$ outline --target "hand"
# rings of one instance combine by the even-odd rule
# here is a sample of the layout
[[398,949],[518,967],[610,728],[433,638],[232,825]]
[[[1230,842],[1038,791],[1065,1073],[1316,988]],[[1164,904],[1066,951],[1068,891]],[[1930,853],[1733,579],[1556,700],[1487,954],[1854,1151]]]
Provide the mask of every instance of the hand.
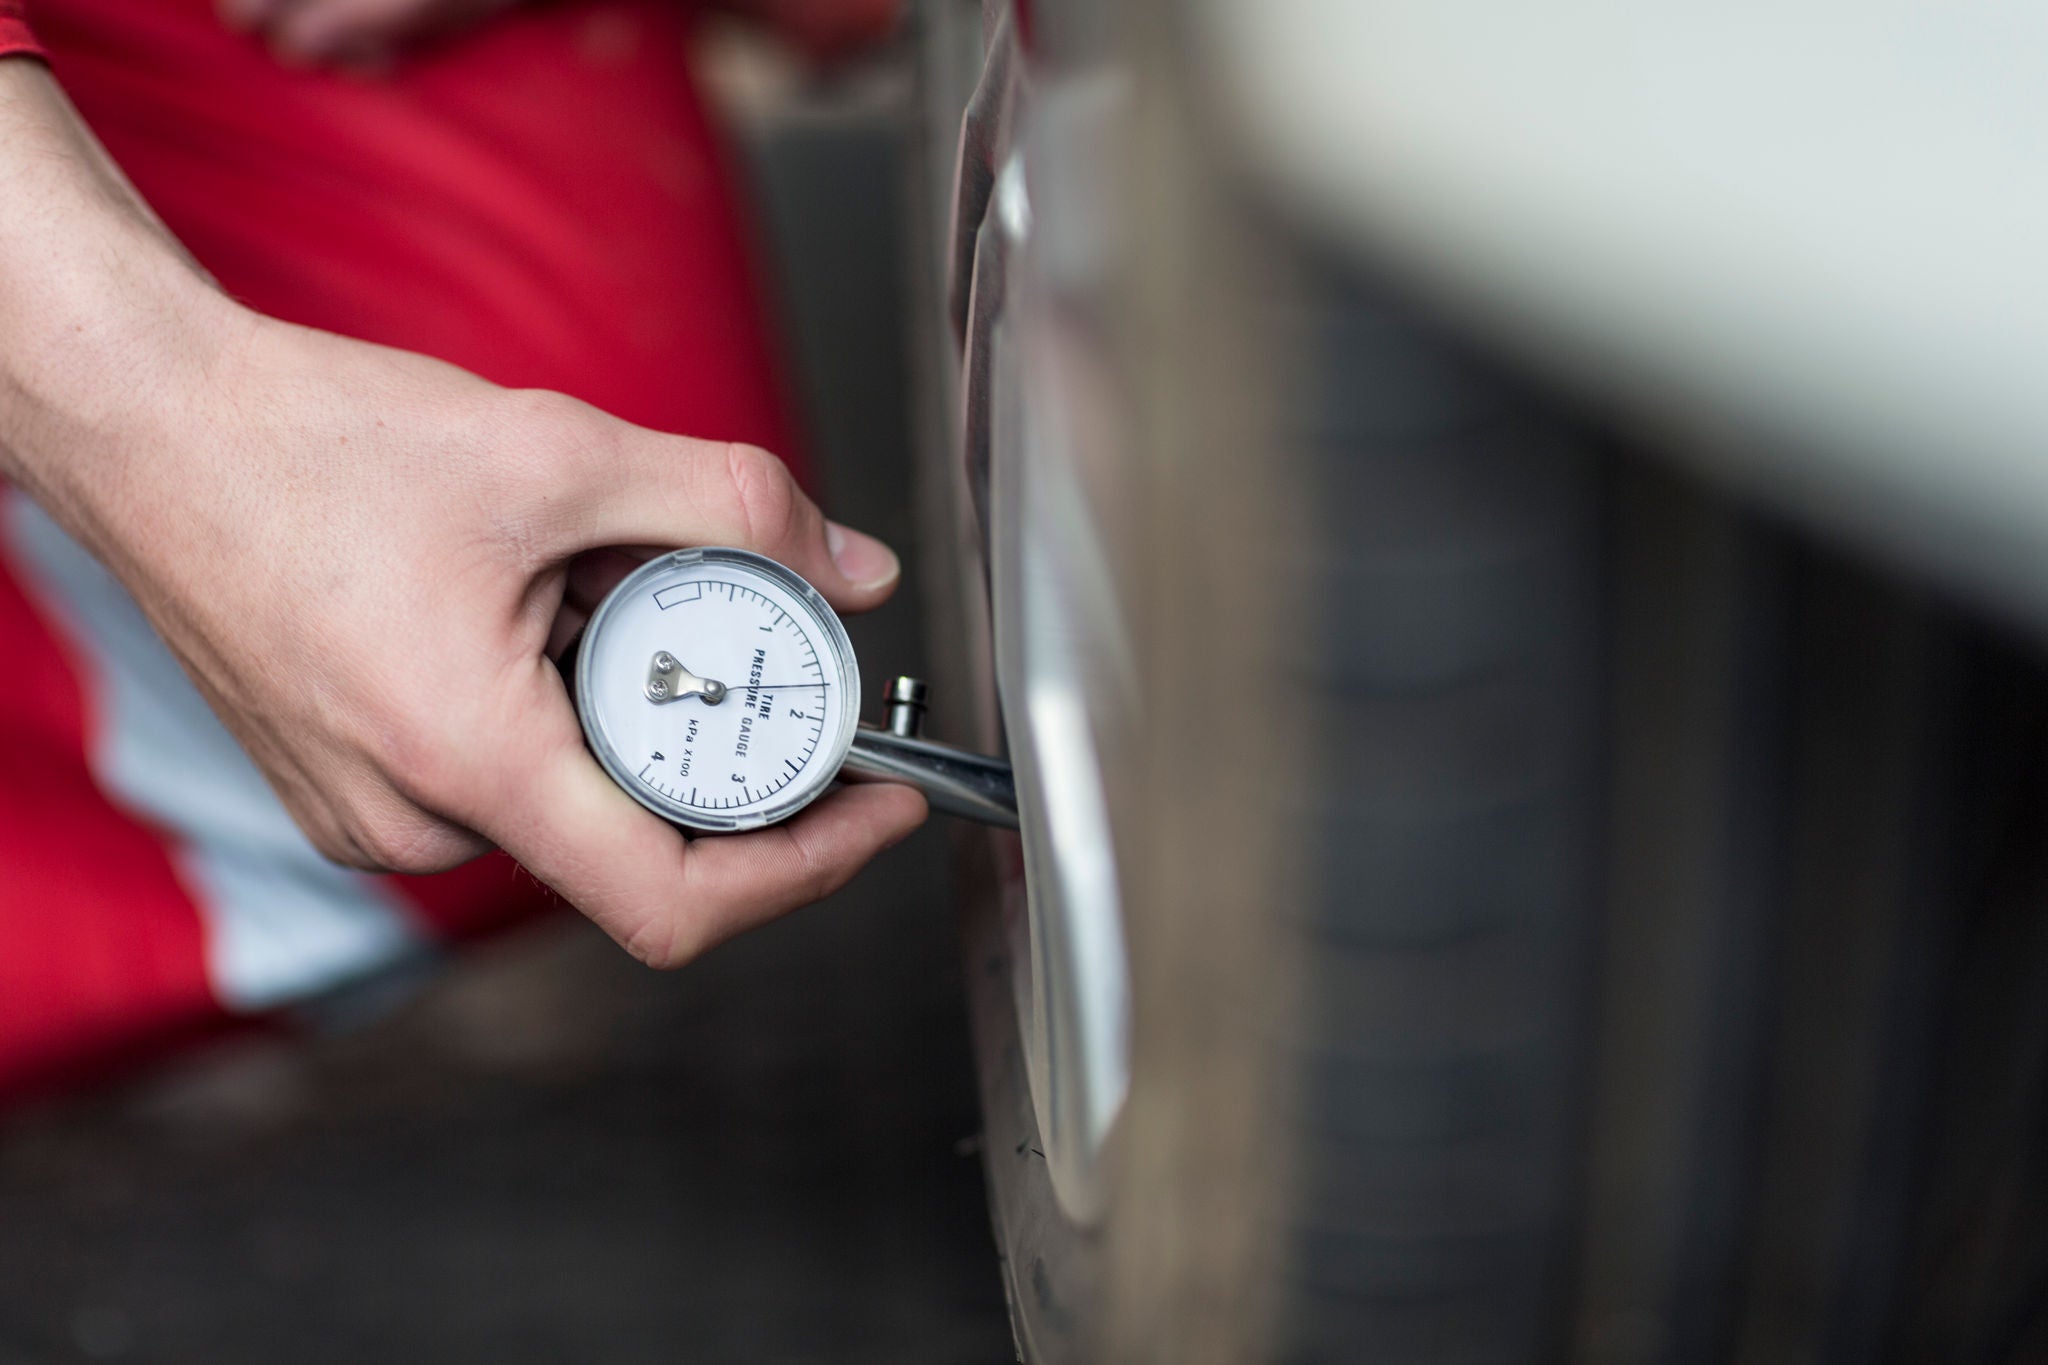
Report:
[[372,68],[388,64],[397,53],[425,41],[463,31],[512,6],[517,0],[219,0],[220,15],[230,26],[259,33],[283,60],[311,64],[335,63]]
[[654,434],[557,395],[503,390],[442,363],[264,319],[224,298],[178,250],[97,147],[39,63],[0,63],[0,475],[28,491],[122,579],[312,840],[331,857],[365,868],[427,873],[501,845],[643,959],[674,966],[738,930],[828,893],[923,819],[923,799],[908,787],[848,786],[775,829],[690,843],[608,781],[588,753],[549,653],[621,565],[612,547],[731,543],[786,561],[844,611],[884,600],[899,577],[895,557],[877,541],[827,523],[773,458],[756,449]]
[[900,22],[904,7],[903,0],[711,0],[715,5],[761,22],[788,43],[821,60],[845,56],[886,37]]
[[[373,68],[386,65],[399,53],[423,42],[464,31],[521,1],[517,0],[217,0],[222,18],[232,27],[260,33],[283,60],[312,64],[330,63]],[[841,56],[884,38],[900,20],[903,0],[718,0],[724,7],[760,20],[789,42],[822,59]]]
[[828,524],[773,457],[753,448],[666,436],[632,427],[559,395],[504,391],[437,362],[263,319],[220,302],[206,311],[221,340],[201,345],[207,372],[170,379],[148,427],[119,436],[90,480],[62,480],[46,497],[129,586],[215,709],[269,777],[296,820],[325,854],[356,867],[430,873],[501,845],[645,961],[673,966],[737,930],[827,894],[924,818],[923,799],[904,787],[848,787],[778,829],[689,843],[615,787],[589,756],[547,645],[604,585],[606,555],[583,558],[584,601],[565,603],[572,562],[604,546],[732,543],[787,562],[844,611],[876,606],[897,583],[896,558],[876,540]]

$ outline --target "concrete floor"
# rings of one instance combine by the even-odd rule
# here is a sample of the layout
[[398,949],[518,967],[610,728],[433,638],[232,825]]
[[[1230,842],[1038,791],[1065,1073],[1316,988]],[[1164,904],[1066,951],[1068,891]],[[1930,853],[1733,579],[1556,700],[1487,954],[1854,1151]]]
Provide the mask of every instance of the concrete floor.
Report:
[[215,1050],[124,1092],[14,1119],[0,1135],[0,1361],[315,1362],[335,1361],[994,1362],[1009,1354],[982,1198],[953,957],[929,835],[898,849],[846,894],[667,978],[639,969],[594,932],[566,921],[483,951],[394,1017],[359,1033],[306,1043],[254,1039]]
[[[977,1163],[975,1106],[940,830],[928,830],[879,861],[844,894],[666,977],[642,969],[568,916],[480,950],[376,1023],[315,1040],[245,1039],[186,1059],[145,1081],[0,1120],[0,1365],[115,1359],[163,1365],[359,1365],[363,1362],[854,1362],[985,1365],[1013,1358]],[[898,285],[893,274],[898,143],[885,119],[842,130],[809,119],[792,135],[755,138],[796,319],[795,346],[835,511],[910,548]],[[853,627],[870,688],[918,658],[916,593]]]

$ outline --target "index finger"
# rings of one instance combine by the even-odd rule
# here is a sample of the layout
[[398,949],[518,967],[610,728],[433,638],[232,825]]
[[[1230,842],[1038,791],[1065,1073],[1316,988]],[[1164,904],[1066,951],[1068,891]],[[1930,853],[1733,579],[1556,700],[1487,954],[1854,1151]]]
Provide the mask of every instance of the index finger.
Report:
[[731,545],[766,555],[792,568],[840,610],[863,611],[878,605],[894,591],[902,569],[895,553],[876,538],[827,520],[775,456],[751,445],[694,440],[615,424],[604,429],[606,439],[587,448],[588,474],[557,509],[567,550],[574,552],[631,545],[676,546]]

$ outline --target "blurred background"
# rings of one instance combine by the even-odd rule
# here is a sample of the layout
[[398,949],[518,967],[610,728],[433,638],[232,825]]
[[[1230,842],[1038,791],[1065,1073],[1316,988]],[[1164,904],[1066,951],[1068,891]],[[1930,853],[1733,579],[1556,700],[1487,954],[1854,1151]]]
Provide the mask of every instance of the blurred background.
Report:
[[612,1359],[1346,1365],[1352,1362],[2015,1362],[2048,1358],[2048,615],[2048,193],[2047,17],[2021,6],[1619,6],[1599,0],[919,0],[889,51],[821,80],[726,32],[702,56],[749,166],[829,507],[907,548],[908,591],[852,629],[865,666],[934,680],[933,733],[1015,761],[1022,830],[927,829],[838,897],[669,978],[643,973],[578,924],[546,925],[480,952],[393,1010],[305,1045],[247,1038],[108,1093],[15,1115],[0,1132],[0,1356],[10,1360]]
[[[979,1132],[941,830],[929,829],[881,859],[842,895],[666,976],[645,971],[580,919],[562,915],[461,956],[441,975],[341,1009],[308,1037],[249,1037],[216,1045],[108,1090],[9,1113],[0,1123],[0,1362],[51,1362],[676,1361],[1003,1361],[1012,1351],[978,1160]],[[919,561],[910,502],[903,230],[907,68],[899,56],[817,80],[747,29],[711,32],[700,56],[752,178],[826,506],[901,548],[914,583]],[[923,649],[917,596],[911,592],[850,626],[870,670],[917,672]]]

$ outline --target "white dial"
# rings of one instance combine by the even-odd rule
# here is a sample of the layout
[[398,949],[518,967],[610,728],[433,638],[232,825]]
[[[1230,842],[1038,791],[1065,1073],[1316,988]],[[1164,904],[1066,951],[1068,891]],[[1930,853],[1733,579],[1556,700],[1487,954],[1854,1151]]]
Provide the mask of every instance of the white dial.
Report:
[[857,726],[860,687],[851,644],[836,613],[806,582],[773,560],[737,549],[709,548],[664,554],[635,571],[606,598],[588,624],[576,664],[577,702],[590,747],[613,778],[644,805],[677,824],[706,832],[752,828],[789,817],[820,794],[838,773]]

